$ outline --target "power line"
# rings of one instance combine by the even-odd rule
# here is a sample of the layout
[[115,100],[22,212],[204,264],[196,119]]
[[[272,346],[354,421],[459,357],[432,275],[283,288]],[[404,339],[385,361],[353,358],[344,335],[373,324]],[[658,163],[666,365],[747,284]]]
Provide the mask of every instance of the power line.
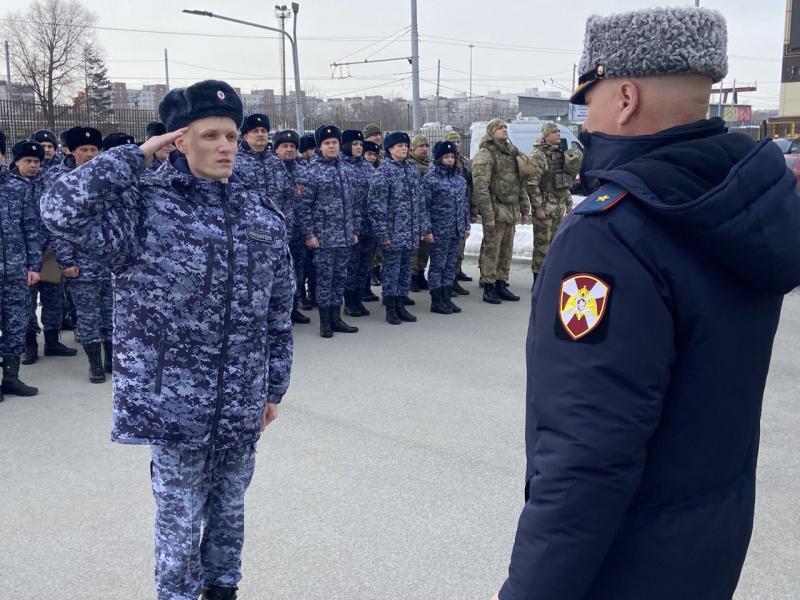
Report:
[[386,39],[393,38],[406,33],[410,28],[410,26],[404,26],[404,27],[368,45],[342,57],[333,62],[344,62],[344,60],[364,51]]

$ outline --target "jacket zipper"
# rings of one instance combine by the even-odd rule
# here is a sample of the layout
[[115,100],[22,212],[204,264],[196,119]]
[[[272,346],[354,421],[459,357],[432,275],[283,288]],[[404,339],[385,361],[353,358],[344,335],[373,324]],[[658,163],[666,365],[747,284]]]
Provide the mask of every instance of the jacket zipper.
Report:
[[226,184],[223,188],[223,211],[227,241],[227,253],[228,269],[226,289],[226,300],[224,317],[222,346],[220,354],[220,363],[217,382],[217,397],[214,418],[212,425],[211,438],[212,448],[216,448],[217,434],[224,396],[224,372],[227,361],[229,334],[233,297],[235,257],[232,229],[228,207],[228,188]]

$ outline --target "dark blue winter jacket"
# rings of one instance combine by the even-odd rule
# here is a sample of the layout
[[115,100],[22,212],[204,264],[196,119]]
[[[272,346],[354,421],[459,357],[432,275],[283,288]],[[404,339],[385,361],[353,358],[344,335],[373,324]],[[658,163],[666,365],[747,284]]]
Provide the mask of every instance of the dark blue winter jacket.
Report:
[[385,240],[389,240],[393,249],[412,249],[419,246],[420,237],[430,233],[430,219],[420,187],[421,177],[418,169],[404,160],[399,162],[387,156],[375,171],[369,195],[370,216],[375,236],[379,241],[379,245]]
[[467,197],[467,183],[456,166],[450,167],[434,163],[422,178],[421,189],[430,219],[431,229],[435,241],[441,239],[462,238],[465,232],[470,230],[470,224],[469,201]]
[[295,286],[283,216],[233,176],[228,183],[203,180],[192,176],[184,158],[171,158],[154,173],[144,173],[144,154],[134,145],[116,147],[58,179],[41,200],[42,218],[51,231],[67,239],[84,252],[114,265],[114,425],[111,439],[124,443],[165,444],[191,448],[209,447],[224,448],[253,442],[259,438],[265,402],[279,403],[288,387],[293,348],[290,315]]
[[357,157],[342,155],[342,161],[349,179],[353,197],[353,202],[358,208],[360,216],[360,227],[358,232],[358,236],[369,237],[373,236],[373,230],[369,216],[369,190],[375,169],[361,157]]
[[508,578],[500,593],[502,600],[730,600],[737,584],[752,531],[761,405],[783,295],[800,283],[800,198],[779,149],[770,141],[756,143],[742,134],[727,134],[720,120],[710,120],[632,139],[591,135],[586,176],[601,186],[570,215],[558,232],[534,287],[527,345],[527,500],[520,518]]
[[4,165],[0,165],[0,252],[2,252],[0,267],[0,283],[14,283],[25,282],[28,272],[40,272],[42,264],[42,249],[39,231],[39,225],[33,205],[33,189],[24,178],[14,174]]

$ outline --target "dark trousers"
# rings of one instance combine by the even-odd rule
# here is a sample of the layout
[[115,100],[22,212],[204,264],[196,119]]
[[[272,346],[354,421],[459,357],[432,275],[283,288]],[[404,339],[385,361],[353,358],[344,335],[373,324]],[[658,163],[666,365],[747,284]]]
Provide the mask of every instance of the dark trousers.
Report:
[[67,283],[75,303],[77,317],[75,330],[77,338],[82,345],[98,342],[112,342],[113,322],[113,295],[111,278],[105,280],[89,281],[74,280]]
[[41,282],[29,288],[31,300],[30,311],[30,318],[28,328],[28,332],[39,332],[39,325],[36,313],[36,309],[40,298],[42,307],[41,316],[42,327],[44,331],[57,330],[61,329],[64,313],[64,295],[63,284],[59,284],[47,282]]
[[30,295],[25,279],[5,280],[0,287],[0,325],[2,332],[0,339],[0,356],[19,356],[23,353],[25,345],[25,334],[28,326],[30,315]]
[[335,248],[319,248],[314,251],[314,264],[316,272],[316,303],[319,308],[338,306],[342,303],[347,275],[347,267],[350,249],[349,247],[337,247]]
[[443,287],[448,287],[452,285],[454,281],[460,246],[460,239],[456,237],[445,238],[437,237],[434,243],[430,244],[430,264],[428,274],[429,287],[431,290]]
[[290,245],[290,252],[293,260],[295,275],[296,286],[295,297],[300,297],[305,285],[305,267],[307,251],[308,249],[304,243],[294,243]]
[[364,287],[370,276],[370,271],[377,242],[373,236],[359,236],[359,242],[350,248],[350,255],[348,264],[346,288],[349,291],[361,291]]
[[407,296],[409,292],[414,248],[394,248],[390,245],[383,248],[383,256],[384,260],[382,270],[381,282],[384,296]]

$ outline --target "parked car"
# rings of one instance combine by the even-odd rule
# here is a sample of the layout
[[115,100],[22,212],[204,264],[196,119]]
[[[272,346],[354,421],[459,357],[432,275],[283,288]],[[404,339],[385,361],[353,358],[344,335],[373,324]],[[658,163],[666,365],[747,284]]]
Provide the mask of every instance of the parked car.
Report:
[[[540,136],[543,122],[536,119],[528,119],[513,120],[508,123],[509,139],[520,151],[526,154],[532,153],[534,143]],[[474,158],[480,148],[480,141],[486,132],[486,122],[473,122],[470,127],[471,140],[470,147],[470,159]],[[583,151],[582,146],[572,131],[566,126],[558,124],[562,139],[562,148],[576,148]]]
[[800,193],[800,153],[796,153],[794,154],[786,154],[784,157],[788,168],[793,172],[795,176],[798,180],[797,189]]
[[800,153],[800,138],[777,138],[772,140],[785,155],[791,154]]

